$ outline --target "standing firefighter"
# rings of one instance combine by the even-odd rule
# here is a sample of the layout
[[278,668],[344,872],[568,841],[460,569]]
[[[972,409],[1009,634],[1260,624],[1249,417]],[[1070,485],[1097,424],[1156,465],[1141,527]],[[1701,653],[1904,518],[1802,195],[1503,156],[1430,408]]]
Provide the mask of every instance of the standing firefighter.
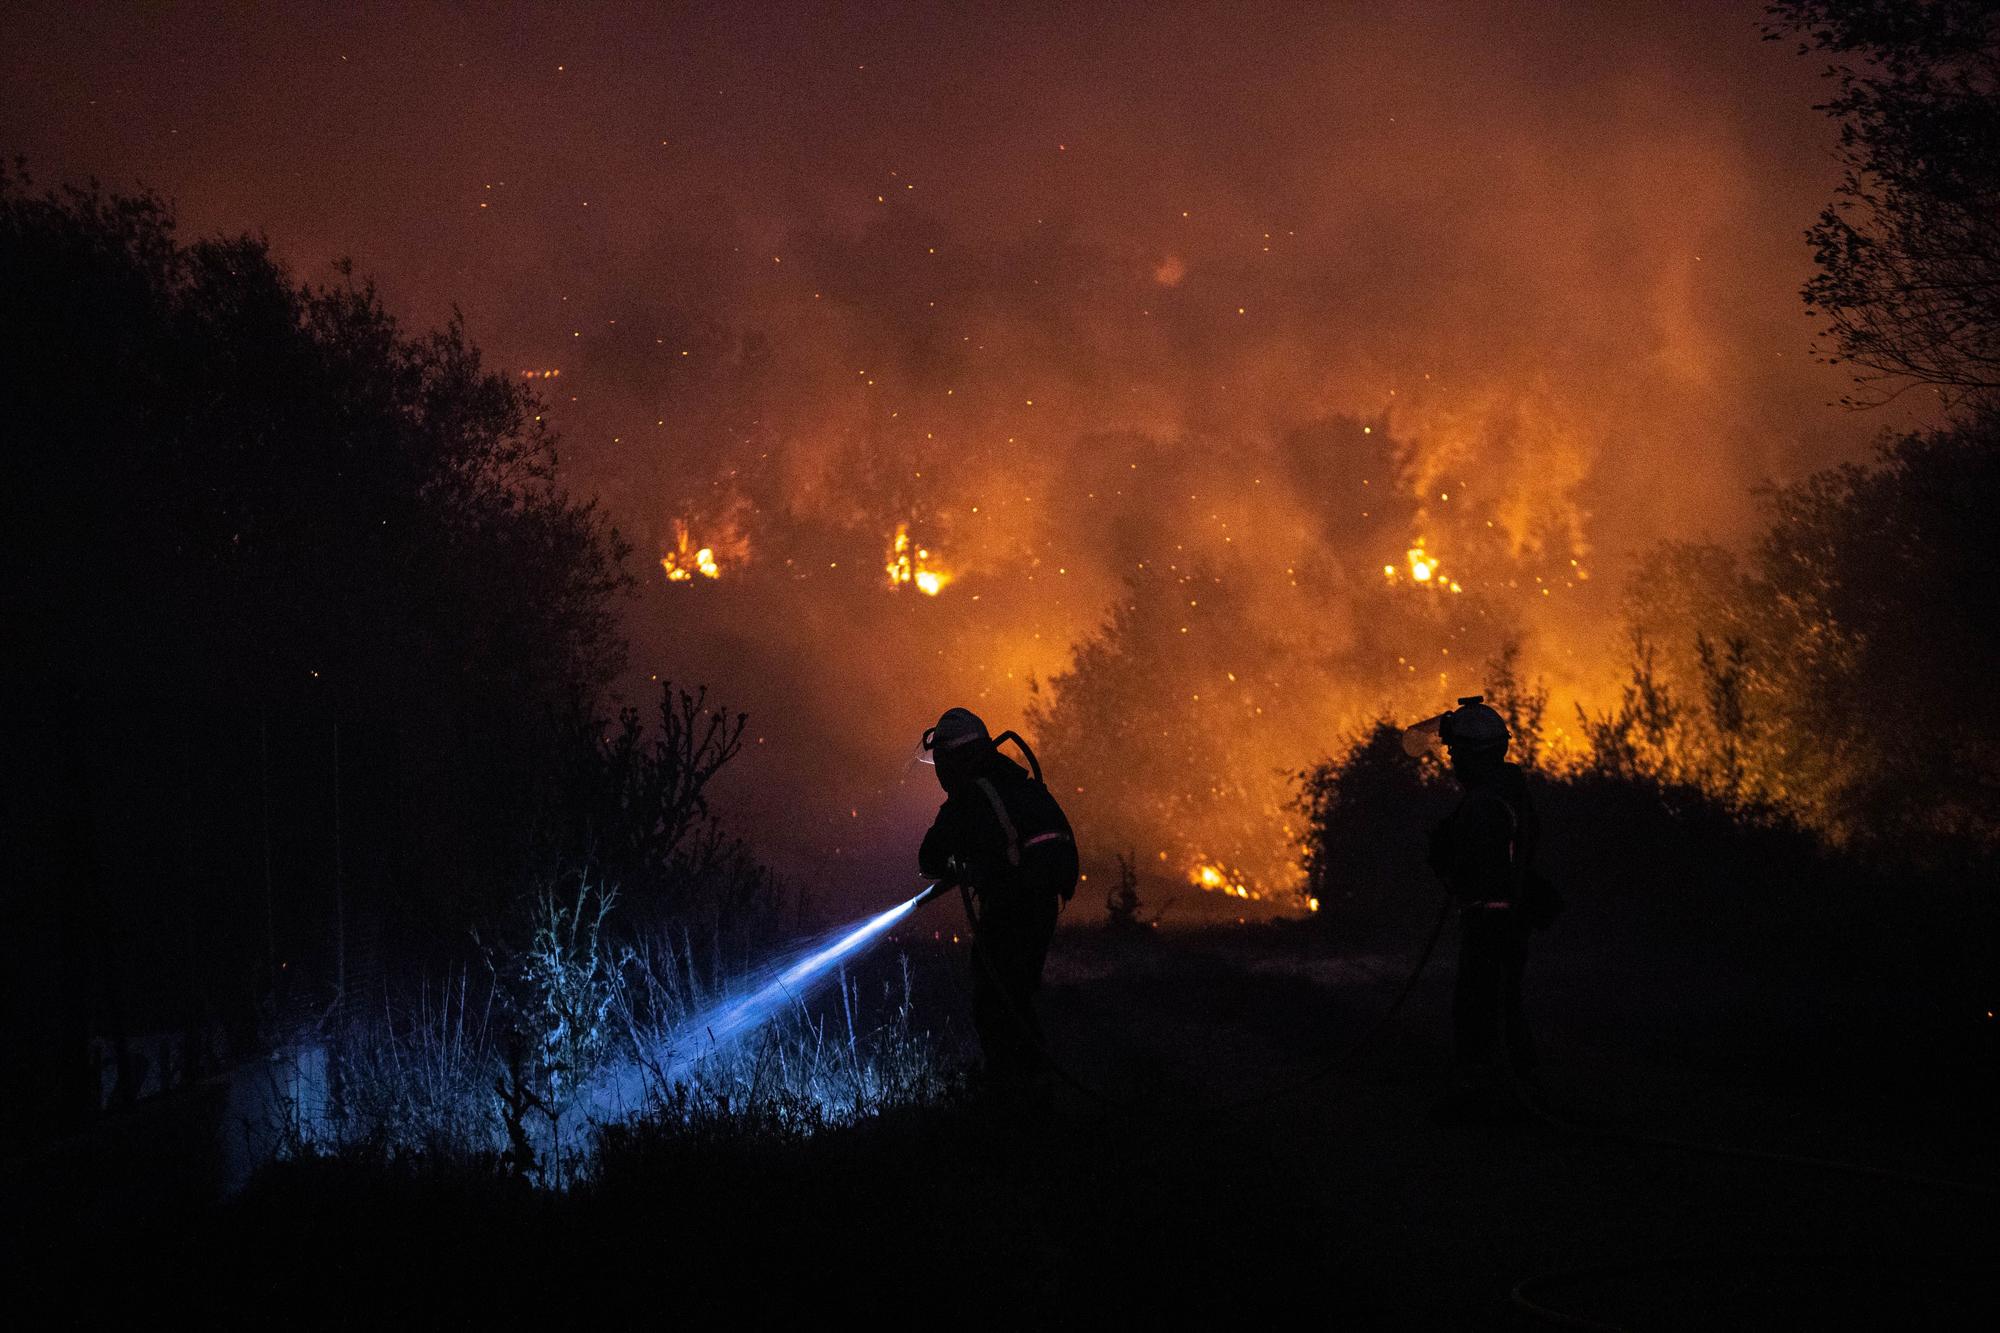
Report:
[[[947,798],[921,845],[918,864],[923,875],[964,889],[973,925],[973,1015],[989,1079],[997,1091],[1014,1093],[1038,1083],[1043,1073],[1042,1035],[1033,1003],[1061,904],[1072,896],[1080,873],[1077,849],[1069,823],[1042,780],[1039,765],[1027,744],[1011,731],[994,740],[981,719],[967,709],[952,708],[923,737],[923,757],[933,764]],[[1033,776],[999,751],[999,744],[1012,739],[1027,760]]]
[[1453,1007],[1457,1088],[1446,1109],[1461,1114],[1505,1109],[1507,1087],[1532,1087],[1535,1055],[1522,1004],[1522,983],[1529,932],[1550,922],[1561,906],[1554,890],[1532,870],[1540,828],[1523,770],[1505,759],[1510,736],[1502,717],[1473,695],[1437,720],[1437,733],[1447,748],[1451,769],[1464,791],[1459,803],[1431,835],[1430,862],[1459,906],[1462,931]]

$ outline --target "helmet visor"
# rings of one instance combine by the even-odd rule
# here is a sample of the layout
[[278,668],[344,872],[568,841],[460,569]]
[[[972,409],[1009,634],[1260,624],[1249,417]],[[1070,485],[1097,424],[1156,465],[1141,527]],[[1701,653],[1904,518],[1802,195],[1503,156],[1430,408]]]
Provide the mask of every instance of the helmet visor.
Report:
[[1402,746],[1407,756],[1418,757],[1435,748],[1442,741],[1441,730],[1442,724],[1448,713],[1442,713],[1406,727],[1402,733]]

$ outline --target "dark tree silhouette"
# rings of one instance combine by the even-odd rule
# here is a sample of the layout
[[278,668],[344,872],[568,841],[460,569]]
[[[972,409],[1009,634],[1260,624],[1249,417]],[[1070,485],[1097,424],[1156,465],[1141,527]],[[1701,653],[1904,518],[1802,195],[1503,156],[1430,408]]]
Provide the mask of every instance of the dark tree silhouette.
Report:
[[7,827],[13,835],[6,928],[9,1085],[36,1091],[7,1105],[8,1124],[58,1124],[98,1101],[77,1043],[94,1032],[123,1050],[128,1036],[178,1030],[181,1073],[200,1072],[221,1026],[247,1042],[260,1005],[358,988],[386,942],[451,939],[518,888],[555,726],[616,671],[622,649],[608,600],[623,582],[620,544],[599,513],[557,485],[555,446],[527,389],[485,368],[459,323],[422,335],[401,329],[366,283],[300,286],[249,236],[181,243],[162,200],[79,188],[37,194],[19,172],[0,172],[0,378],[7,406],[5,532]]
[[1427,826],[1449,809],[1442,766],[1431,756],[1413,762],[1403,749],[1400,726],[1385,719],[1374,722],[1342,751],[1301,776],[1300,804],[1305,826],[1306,892],[1319,903],[1319,920],[1338,930],[1405,920],[1428,907],[1427,890],[1432,878],[1422,859]]
[[1932,385],[1950,401],[1989,396],[2000,389],[2000,118],[2000,5],[1993,0],[1782,0],[1768,7],[1767,36],[1800,38],[1800,52],[1827,54],[1838,92],[1820,108],[1840,121],[1839,157],[1845,169],[1833,202],[1808,232],[1820,271],[1802,288],[1809,309],[1825,317],[1830,361],[1852,363],[1860,389],[1851,404],[1876,404],[1912,385]]
[[559,767],[551,769],[539,811],[544,823],[538,850],[558,877],[572,875],[616,886],[630,905],[652,916],[702,916],[721,924],[758,924],[785,896],[777,882],[740,840],[725,832],[711,810],[709,788],[713,779],[740,751],[748,715],[711,703],[705,688],[691,691],[662,681],[654,723],[649,727],[638,709],[626,706],[610,724],[584,706],[572,716]]

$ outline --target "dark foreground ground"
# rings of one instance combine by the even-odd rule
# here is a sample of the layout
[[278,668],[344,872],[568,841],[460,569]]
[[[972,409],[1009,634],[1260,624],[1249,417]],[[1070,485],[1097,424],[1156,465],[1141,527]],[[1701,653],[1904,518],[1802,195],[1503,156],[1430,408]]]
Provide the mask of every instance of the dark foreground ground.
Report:
[[[1548,1323],[1509,1294],[1598,1327],[1995,1327],[1995,1196],[1578,1135],[1538,1122],[1454,1126],[1430,1114],[1443,1077],[1451,936],[1409,1004],[1355,1063],[1290,1095],[1267,1097],[1372,1025],[1401,984],[1428,922],[1418,917],[1342,943],[1292,928],[1064,934],[1053,957],[1045,1011],[1066,1066],[1125,1105],[1113,1109],[1066,1089],[1047,1112],[1024,1116],[968,1105],[894,1114],[857,1129],[789,1142],[738,1133],[684,1134],[611,1157],[598,1185],[555,1199],[482,1177],[304,1162],[271,1171],[221,1207],[94,1217],[85,1237],[35,1222],[32,1199],[12,1208],[22,1260],[19,1296],[68,1322],[96,1324],[121,1307],[154,1319],[354,1326],[439,1324],[800,1325],[855,1318],[878,1324],[1312,1324],[1341,1327],[1535,1327]],[[1952,1178],[1995,1180],[1992,1032],[1982,1013],[1957,1013],[1957,990],[1910,985],[1920,953],[1866,976],[1853,951],[1814,949],[1800,966],[1756,967],[1760,945],[1616,941],[1584,920],[1540,940],[1533,992],[1554,1104],[1575,1123],[1754,1149],[1827,1156]]]

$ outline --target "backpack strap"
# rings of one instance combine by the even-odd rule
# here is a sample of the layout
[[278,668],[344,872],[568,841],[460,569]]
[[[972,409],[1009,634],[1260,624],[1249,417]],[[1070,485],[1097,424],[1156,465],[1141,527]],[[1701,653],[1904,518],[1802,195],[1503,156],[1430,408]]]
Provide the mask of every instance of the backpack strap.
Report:
[[991,805],[1003,831],[1007,844],[1007,857],[1009,865],[1018,868],[1021,864],[1021,841],[1004,801],[993,782],[989,778],[981,777],[976,780]]

